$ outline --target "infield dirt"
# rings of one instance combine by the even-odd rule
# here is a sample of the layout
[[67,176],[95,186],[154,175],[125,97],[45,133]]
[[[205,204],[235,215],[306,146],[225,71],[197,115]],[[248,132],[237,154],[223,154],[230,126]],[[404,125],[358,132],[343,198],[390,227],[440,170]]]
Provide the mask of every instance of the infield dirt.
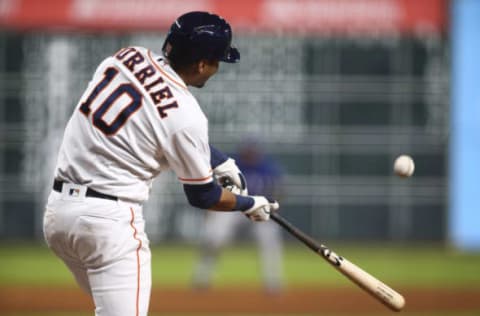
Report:
[[[152,291],[150,309],[151,313],[174,314],[200,314],[223,315],[235,313],[242,314],[309,314],[332,313],[352,313],[366,315],[385,313],[389,310],[365,293],[357,288],[336,289],[316,288],[292,288],[276,294],[268,294],[254,288],[223,288],[200,292],[187,289],[165,288],[157,288]],[[89,296],[75,288],[25,287],[0,287],[0,314],[6,312],[93,311],[93,305]],[[398,289],[405,297],[407,303],[404,312],[409,313],[418,313],[438,311],[446,312],[463,311],[480,311],[480,289],[410,289]]]

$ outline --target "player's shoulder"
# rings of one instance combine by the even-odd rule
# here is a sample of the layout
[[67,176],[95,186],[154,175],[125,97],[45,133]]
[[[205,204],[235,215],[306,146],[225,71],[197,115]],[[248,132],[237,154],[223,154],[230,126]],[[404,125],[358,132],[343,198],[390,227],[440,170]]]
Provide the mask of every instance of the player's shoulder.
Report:
[[163,120],[165,124],[171,125],[172,133],[183,129],[207,129],[208,124],[208,120],[206,116],[198,104],[195,98],[190,98],[176,95],[178,107],[174,110],[170,111],[169,116],[171,118]]

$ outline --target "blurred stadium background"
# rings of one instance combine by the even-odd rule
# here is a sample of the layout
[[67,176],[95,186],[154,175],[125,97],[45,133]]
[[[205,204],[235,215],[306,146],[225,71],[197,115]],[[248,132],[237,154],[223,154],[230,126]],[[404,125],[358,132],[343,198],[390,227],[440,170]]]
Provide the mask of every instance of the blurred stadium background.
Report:
[[[224,16],[233,26],[234,42],[243,56],[239,65],[222,65],[218,76],[209,81],[206,88],[193,90],[210,120],[211,142],[226,151],[233,151],[245,137],[258,137],[268,153],[280,160],[286,172],[286,196],[282,203],[282,213],[290,220],[317,239],[327,242],[359,242],[364,245],[384,243],[405,247],[427,243],[438,248],[474,251],[480,249],[480,224],[477,201],[480,151],[478,145],[478,93],[474,84],[478,69],[480,2],[473,0],[245,0],[241,1],[67,0],[0,0],[0,241],[3,248],[14,248],[17,241],[42,242],[41,222],[44,202],[51,188],[53,167],[65,124],[97,65],[107,56],[126,46],[139,45],[159,52],[170,23],[180,14],[194,10],[208,10]],[[181,187],[171,172],[157,178],[150,200],[145,207],[147,229],[153,245],[194,244],[198,240],[203,213],[187,205]],[[414,177],[400,180],[392,172],[394,158],[403,153],[412,155],[417,165]]]

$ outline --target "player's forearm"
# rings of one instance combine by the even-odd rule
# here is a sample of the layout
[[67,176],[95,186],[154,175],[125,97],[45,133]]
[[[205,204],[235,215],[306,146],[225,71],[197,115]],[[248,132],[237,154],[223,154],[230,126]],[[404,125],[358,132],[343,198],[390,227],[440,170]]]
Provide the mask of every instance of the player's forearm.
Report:
[[209,208],[209,209],[217,211],[236,211],[238,210],[243,211],[248,209],[252,207],[254,203],[253,199],[251,197],[245,196],[236,195],[225,189],[222,189],[222,193],[219,200],[216,204]]
[[278,210],[279,206],[278,202],[274,201],[269,201],[265,196],[249,196],[237,195],[221,187],[216,182],[212,182],[200,185],[194,185],[184,184],[185,193],[191,205],[199,208],[220,211],[241,211],[253,221],[264,221],[269,219],[271,211]]
[[231,211],[234,209],[236,202],[236,196],[228,190],[222,189],[222,194],[221,192],[220,198],[215,204],[208,208],[211,210],[220,211]]
[[219,211],[228,211],[241,210],[241,211],[249,209],[254,203],[252,197],[242,196],[238,196],[221,187],[213,181],[209,183],[200,185],[194,185],[184,184],[184,191],[189,202],[192,206],[203,209],[207,209]]

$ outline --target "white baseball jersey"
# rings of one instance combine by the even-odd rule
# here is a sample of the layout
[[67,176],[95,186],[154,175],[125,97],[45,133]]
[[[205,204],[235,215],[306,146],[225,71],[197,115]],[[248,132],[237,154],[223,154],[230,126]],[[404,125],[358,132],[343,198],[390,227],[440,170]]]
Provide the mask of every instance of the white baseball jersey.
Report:
[[74,112],[66,128],[55,172],[55,179],[85,185],[99,192],[138,202],[145,201],[148,197],[153,178],[162,171],[171,168],[183,184],[200,184],[212,181],[208,135],[208,122],[198,103],[183,81],[164,60],[161,55],[156,55],[143,47],[128,47],[109,57],[100,64]]

